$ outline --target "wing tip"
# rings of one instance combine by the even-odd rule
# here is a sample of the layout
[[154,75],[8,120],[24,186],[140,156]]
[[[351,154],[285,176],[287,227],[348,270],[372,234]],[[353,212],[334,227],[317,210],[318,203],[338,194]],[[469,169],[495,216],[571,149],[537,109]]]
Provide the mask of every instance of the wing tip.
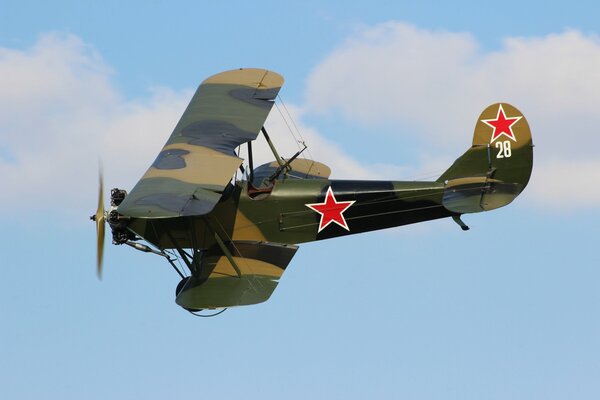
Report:
[[265,69],[257,68],[240,68],[221,72],[211,76],[202,82],[202,84],[238,84],[263,89],[279,88],[283,86],[284,80],[283,76],[276,72]]

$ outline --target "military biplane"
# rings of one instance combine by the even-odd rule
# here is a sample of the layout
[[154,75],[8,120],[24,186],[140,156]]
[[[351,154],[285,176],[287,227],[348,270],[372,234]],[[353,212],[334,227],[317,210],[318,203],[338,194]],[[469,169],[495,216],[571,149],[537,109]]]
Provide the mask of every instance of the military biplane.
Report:
[[[101,277],[105,221],[110,226],[113,244],[125,244],[142,251],[154,253],[164,257],[182,278],[176,289],[176,303],[187,310],[220,309],[263,302],[268,299],[301,243],[450,217],[464,230],[469,229],[461,220],[461,214],[487,211],[507,205],[521,193],[529,181],[533,159],[533,147],[529,126],[521,112],[507,103],[497,103],[485,108],[477,121],[471,147],[434,181],[370,181],[329,179],[330,169],[322,163],[298,157],[301,151],[286,159],[279,156],[263,125],[283,84],[283,78],[278,73],[261,69],[240,69],[220,73],[205,80],[199,87],[168,140],[150,167],[131,191],[112,189],[109,210],[104,209],[102,175],[98,208],[94,217],[97,229],[97,272]],[[261,132],[272,150],[275,161],[257,167],[253,165],[252,143]],[[247,146],[248,162],[245,168],[236,148]],[[233,178],[239,168],[245,170],[242,179]]]

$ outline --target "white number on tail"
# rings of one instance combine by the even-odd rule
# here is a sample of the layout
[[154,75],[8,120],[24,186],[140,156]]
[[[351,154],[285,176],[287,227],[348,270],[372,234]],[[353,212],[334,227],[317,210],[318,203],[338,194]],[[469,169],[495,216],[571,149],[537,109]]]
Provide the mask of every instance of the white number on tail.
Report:
[[500,141],[496,142],[495,147],[498,149],[497,158],[510,158],[512,154],[511,146],[511,142],[509,141],[505,141],[501,142]]

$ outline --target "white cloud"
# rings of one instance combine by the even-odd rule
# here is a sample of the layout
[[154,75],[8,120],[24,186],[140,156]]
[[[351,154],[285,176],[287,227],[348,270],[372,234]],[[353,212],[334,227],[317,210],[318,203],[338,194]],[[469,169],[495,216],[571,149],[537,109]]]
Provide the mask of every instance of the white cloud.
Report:
[[[0,48],[0,168],[4,195],[0,200],[0,212],[21,213],[36,213],[42,211],[65,213],[82,221],[96,209],[97,170],[99,157],[103,160],[106,192],[112,187],[131,188],[154,159],[172,130],[192,95],[192,90],[176,93],[164,88],[154,88],[147,99],[126,99],[111,80],[111,69],[96,51],[74,35],[44,34],[31,49],[21,50]],[[326,159],[338,176],[373,177],[368,170],[344,154],[332,143],[320,137],[314,129],[302,127],[302,131],[317,159]],[[273,138],[283,156],[290,156],[298,149],[293,140],[283,134],[288,130],[275,111],[269,119]],[[255,147],[265,163],[274,159],[264,142]],[[288,105],[290,110],[300,119],[298,108]]]
[[[600,159],[554,159],[546,160],[542,166],[534,166],[532,181],[537,182],[526,189],[532,192],[531,198],[527,203],[534,207],[549,206],[555,211],[566,214],[571,214],[590,209],[598,209],[600,202],[600,198],[598,186],[598,177],[600,177]],[[541,211],[546,211],[543,207]]]
[[[600,190],[593,184],[600,170],[595,151],[600,142],[594,128],[600,124],[600,115],[594,111],[600,100],[600,43],[596,37],[571,31],[539,38],[508,38],[499,50],[485,53],[470,34],[422,30],[402,23],[388,23],[361,31],[342,45],[316,67],[309,81],[306,105],[288,107],[310,147],[306,156],[325,162],[331,167],[335,178],[375,179],[419,176],[446,166],[467,147],[476,117],[486,104],[500,100],[508,101],[519,107],[529,119],[536,145],[534,174],[526,195],[535,206],[595,206],[600,201]],[[44,34],[32,48],[21,50],[0,48],[0,174],[3,180],[2,212],[49,211],[67,213],[77,218],[91,214],[95,207],[98,157],[103,157],[106,187],[131,188],[157,154],[191,97],[192,89],[177,93],[164,88],[154,88],[146,99],[127,99],[113,83],[111,68],[94,49],[73,35]],[[420,164],[413,166],[386,164],[364,165],[349,157],[332,141],[302,122],[305,114],[338,111],[353,124],[413,126],[421,133]],[[266,123],[282,155],[289,156],[297,150],[296,144],[283,133],[289,131],[275,109]],[[273,160],[264,143],[257,143],[262,161]]]
[[[451,149],[456,157],[468,146],[476,118],[486,105],[505,100],[521,109],[529,120],[536,146],[534,172],[527,195],[534,198],[536,205],[559,208],[568,201],[572,205],[592,206],[600,203],[600,187],[588,184],[599,177],[597,149],[600,145],[600,135],[596,132],[600,122],[600,114],[597,110],[600,99],[600,40],[596,35],[586,35],[574,30],[532,38],[507,38],[497,51],[484,51],[470,34],[423,30],[404,23],[391,22],[361,30],[337,49],[315,68],[309,80],[306,109],[314,113],[339,112],[351,122],[366,125],[385,124],[398,127],[412,127],[420,134],[422,158],[429,158],[436,152],[446,159]],[[555,190],[568,186],[579,190]],[[568,177],[568,183],[558,180]]]
[[153,159],[176,122],[192,93],[175,93],[157,88],[147,100],[125,100],[111,82],[111,69],[94,50],[73,35],[46,34],[42,36],[33,47],[24,51],[0,48],[0,172],[3,182],[2,210],[6,212],[39,211],[65,212],[77,215],[91,214],[95,208],[98,160],[103,157],[107,186],[120,185],[128,188],[138,179]]
[[[302,123],[303,109],[293,105],[286,105],[286,107],[274,107],[265,124],[268,131],[278,133],[277,137],[272,137],[278,151],[282,157],[288,158],[295,154],[300,148],[296,141],[301,142],[303,139],[309,148],[300,156],[322,162],[331,167],[332,173],[331,177],[335,179],[374,179],[379,176],[369,168],[361,164],[341,151],[335,143],[319,134],[316,129]],[[257,147],[260,156],[264,162],[271,162],[274,158],[267,146]]]

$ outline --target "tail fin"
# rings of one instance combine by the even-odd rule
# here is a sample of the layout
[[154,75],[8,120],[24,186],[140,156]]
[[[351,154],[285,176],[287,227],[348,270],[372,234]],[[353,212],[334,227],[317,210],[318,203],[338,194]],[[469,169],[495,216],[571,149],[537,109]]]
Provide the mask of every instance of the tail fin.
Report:
[[490,210],[504,206],[513,201],[525,188],[530,178],[533,162],[533,147],[530,129],[526,119],[519,110],[507,103],[496,103],[486,108],[481,114],[476,124],[472,146],[445,172],[436,181],[446,183],[442,202],[445,208],[454,213],[472,213]]

